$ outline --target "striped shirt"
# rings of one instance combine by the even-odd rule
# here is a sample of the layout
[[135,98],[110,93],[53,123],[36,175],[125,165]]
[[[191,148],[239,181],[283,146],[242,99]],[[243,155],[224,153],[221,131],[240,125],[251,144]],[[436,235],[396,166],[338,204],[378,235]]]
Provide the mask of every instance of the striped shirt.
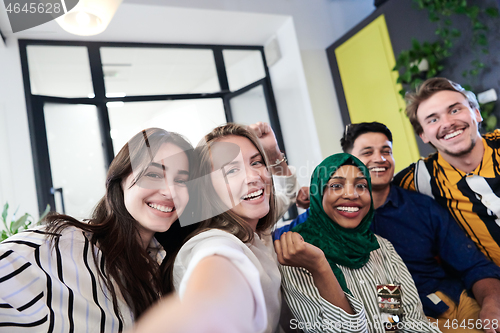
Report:
[[500,129],[483,136],[482,143],[484,147],[484,153],[482,161],[476,169],[469,173],[459,170],[448,163],[439,153],[435,153],[423,160],[425,167],[418,167],[418,172],[415,172],[416,167],[415,163],[398,173],[393,180],[395,184],[407,189],[420,192],[434,197],[439,204],[447,209],[462,228],[476,244],[481,251],[491,260],[500,266]]
[[[0,332],[119,332],[132,326],[133,314],[121,296],[118,296],[118,308],[113,307],[111,294],[99,277],[99,269],[95,264],[92,252],[96,252],[101,270],[104,263],[99,249],[90,242],[81,229],[71,226],[64,229],[52,241],[44,231],[44,226],[17,234],[0,243]],[[152,257],[161,262],[166,254],[154,238],[152,242]],[[121,313],[122,318],[117,314]]]
[[355,314],[351,315],[322,298],[314,284],[313,275],[303,268],[284,266],[280,267],[283,277],[282,286],[286,300],[297,320],[291,327],[296,326],[304,331],[309,333],[328,332],[370,332],[385,333],[384,327],[380,323],[380,314],[377,299],[377,285],[384,284],[400,284],[402,291],[402,306],[404,314],[402,322],[402,331],[407,332],[415,331],[424,332],[439,332],[438,328],[430,326],[423,312],[421,303],[413,280],[405,265],[388,240],[376,235],[380,248],[371,252],[369,261],[362,267],[358,269],[353,269],[338,265],[345,277],[347,285],[353,296],[346,295]]

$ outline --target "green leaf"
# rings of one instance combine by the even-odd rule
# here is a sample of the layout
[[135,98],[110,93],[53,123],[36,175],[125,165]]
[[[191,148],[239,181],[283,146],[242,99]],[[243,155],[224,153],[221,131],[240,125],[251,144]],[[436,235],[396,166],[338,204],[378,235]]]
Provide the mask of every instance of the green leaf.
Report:
[[473,25],[473,30],[486,30],[486,26],[480,22],[475,22]]
[[18,229],[26,224],[27,220],[31,216],[27,213],[20,218],[16,221],[11,224],[10,232],[13,234],[17,233]]
[[8,238],[7,232],[4,230],[3,230],[0,236],[0,241],[3,241]]
[[484,104],[480,104],[480,108],[482,117],[485,119],[489,116],[495,107],[495,102],[491,102]]
[[493,114],[491,114],[486,120],[486,127],[487,131],[492,131],[496,128],[497,120],[496,116]]
[[490,7],[485,9],[485,13],[491,17],[497,17],[499,16],[499,12],[497,8],[493,7]]
[[452,37],[457,38],[461,36],[461,32],[458,29],[454,28],[451,31],[451,33]]
[[9,230],[9,228],[7,224],[7,214],[9,206],[8,203],[5,203],[2,213],[2,219],[5,229],[5,230]]
[[409,83],[411,80],[411,78],[412,76],[410,71],[407,71],[402,75],[402,79],[404,83],[405,82]]
[[3,208],[2,217],[2,219],[5,223],[7,220],[7,214],[9,206],[6,202]]
[[420,43],[417,39],[413,38],[412,41],[412,47],[413,49],[418,51],[421,48]]
[[399,92],[399,93],[402,97],[404,100],[406,93],[405,89],[401,89]]
[[417,77],[414,81],[415,86],[420,86],[424,81],[422,79],[418,78]]
[[477,6],[470,6],[469,8],[468,6],[467,14],[470,18],[474,20],[478,15],[480,11],[480,8]]
[[50,211],[50,206],[48,203],[44,211],[41,215],[39,221],[36,223],[38,224],[47,216]]
[[477,43],[482,46],[486,46],[488,43],[486,36],[487,35],[482,34],[478,36],[478,38]]

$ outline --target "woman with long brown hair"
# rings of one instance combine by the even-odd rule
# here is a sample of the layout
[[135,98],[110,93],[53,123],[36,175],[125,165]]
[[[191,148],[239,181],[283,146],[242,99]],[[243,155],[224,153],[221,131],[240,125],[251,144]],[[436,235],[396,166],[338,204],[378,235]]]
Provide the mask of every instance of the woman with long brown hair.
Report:
[[[272,129],[268,124],[257,123],[249,129],[241,125],[229,124],[214,129],[197,148],[201,166],[200,182],[198,192],[202,194],[201,224],[195,233],[181,248],[175,260],[174,269],[174,286],[180,297],[167,299],[140,320],[136,328],[137,332],[229,332],[278,332],[281,306],[280,284],[281,278],[271,238],[270,229],[294,200],[297,189],[295,177],[289,169],[283,154],[279,150]],[[285,192],[274,192],[272,172],[277,178]]]
[[135,135],[120,151],[110,165],[107,175],[105,195],[97,205],[88,223],[79,221],[70,216],[58,214],[50,215],[43,226],[23,232],[8,239],[0,244],[0,326],[13,332],[31,329],[40,332],[119,332],[125,329],[162,295],[168,294],[172,290],[168,264],[181,243],[169,244],[166,253],[153,236],[157,232],[166,232],[173,224],[177,239],[182,239],[182,233],[190,230],[178,227],[178,218],[184,211],[188,212],[190,169],[194,163],[192,146],[180,135],[157,128],[149,128]]

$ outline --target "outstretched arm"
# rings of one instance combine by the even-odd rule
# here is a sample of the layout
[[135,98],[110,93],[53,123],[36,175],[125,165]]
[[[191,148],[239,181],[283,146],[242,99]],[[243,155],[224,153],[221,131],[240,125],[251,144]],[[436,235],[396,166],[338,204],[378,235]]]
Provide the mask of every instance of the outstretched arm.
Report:
[[240,271],[225,257],[214,255],[203,259],[196,265],[188,282],[182,301],[176,296],[169,297],[160,302],[142,316],[131,333],[172,333],[183,332],[216,333],[253,332],[255,307],[251,289]]

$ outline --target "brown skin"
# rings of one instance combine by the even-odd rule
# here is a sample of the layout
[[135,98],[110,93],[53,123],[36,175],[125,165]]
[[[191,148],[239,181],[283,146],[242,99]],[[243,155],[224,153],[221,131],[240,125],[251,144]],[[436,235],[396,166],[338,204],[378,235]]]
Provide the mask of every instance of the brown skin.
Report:
[[[393,173],[394,169],[394,162],[391,149],[389,157],[388,147],[392,145],[382,133],[365,133],[357,138],[354,143],[353,149],[350,153],[357,157],[366,165],[370,168],[377,166],[387,166]],[[497,319],[500,327],[500,280],[492,278],[487,278],[478,281],[474,284],[472,290],[475,297],[481,307],[481,311],[479,317],[484,324],[485,321],[491,323],[493,319]],[[372,194],[375,209],[379,207],[385,202],[390,191],[390,186],[391,177],[381,177],[376,187],[374,184]],[[453,114],[449,116],[452,122],[457,123],[452,119],[457,117],[469,119],[471,124],[478,120],[475,111],[468,108],[468,104],[461,99],[461,94],[455,95],[451,93],[451,98],[456,97],[463,102],[461,108],[463,108],[463,112],[457,112],[455,108],[447,108],[446,111]],[[437,112],[438,117],[441,113],[441,119],[436,123],[446,123],[448,115],[447,113],[443,116],[441,112]],[[308,205],[301,208],[308,208],[309,204],[308,195],[306,199],[300,200]],[[461,140],[467,139],[474,140],[474,134],[469,134],[469,137]],[[309,193],[308,188],[301,188],[302,193]],[[482,148],[482,144],[479,137],[479,141],[476,147]],[[496,332],[490,327],[490,329],[484,332],[490,333]],[[371,173],[372,181],[378,176]],[[434,133],[434,138],[437,134],[438,128]],[[496,333],[500,332],[500,328],[497,328]],[[467,109],[470,112],[464,114]],[[462,162],[467,163],[466,158]],[[469,165],[475,165],[477,161]],[[449,125],[443,124],[444,128]]]
[[296,199],[296,203],[299,208],[301,208],[305,209],[309,208],[310,203],[309,196],[309,187],[301,187],[299,191]]
[[341,308],[349,314],[354,314],[354,313],[327,260],[322,250],[315,246],[304,241],[300,234],[293,232],[287,232],[282,234],[280,239],[275,241],[274,244],[278,259],[281,264],[294,267],[302,267],[308,270],[313,276],[314,283],[320,294],[323,298],[332,304]]
[[384,204],[390,191],[390,183],[394,175],[395,161],[392,154],[392,144],[384,134],[376,132],[369,132],[358,136],[354,142],[352,150],[350,153],[358,158],[369,168],[372,184],[372,196],[375,210]]

